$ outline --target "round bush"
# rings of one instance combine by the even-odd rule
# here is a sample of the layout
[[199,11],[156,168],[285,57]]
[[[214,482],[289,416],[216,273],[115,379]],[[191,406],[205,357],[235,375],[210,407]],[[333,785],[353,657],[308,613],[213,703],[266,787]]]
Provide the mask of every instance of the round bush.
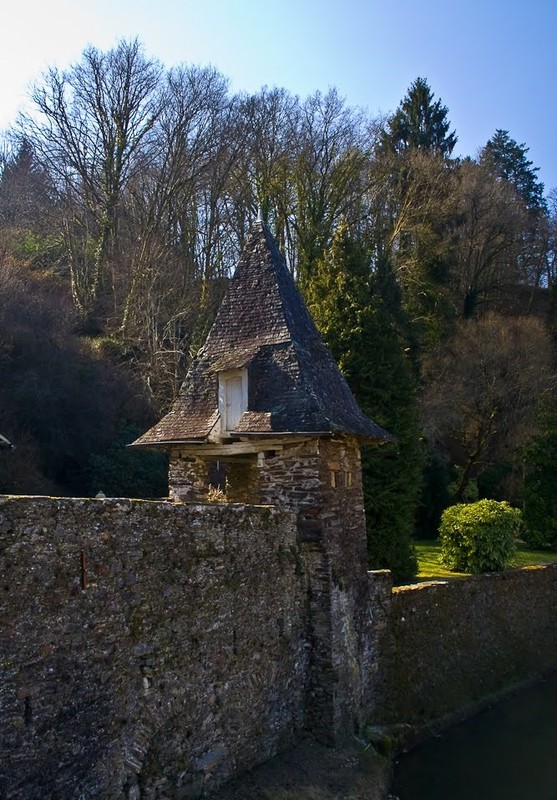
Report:
[[453,505],[443,512],[439,531],[441,544],[442,561],[450,570],[474,573],[490,572],[504,569],[506,565],[516,550],[516,542],[522,527],[521,511],[510,506],[506,501],[481,500],[474,503]]

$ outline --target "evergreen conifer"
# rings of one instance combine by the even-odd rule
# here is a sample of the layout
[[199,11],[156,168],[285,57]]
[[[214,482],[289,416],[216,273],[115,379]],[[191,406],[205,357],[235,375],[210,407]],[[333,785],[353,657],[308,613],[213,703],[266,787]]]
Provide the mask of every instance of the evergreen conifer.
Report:
[[544,402],[538,416],[539,431],[526,448],[525,455],[524,504],[525,539],[532,547],[557,547],[557,495],[556,491],[557,481],[557,398],[553,396]]
[[395,582],[400,583],[415,577],[417,567],[412,535],[420,492],[422,462],[414,382],[399,334],[379,294],[372,291],[366,253],[359,243],[352,239],[346,226],[341,224],[335,234],[330,248],[326,251],[306,289],[306,301],[325,342],[332,352],[364,412],[398,439],[396,445],[365,448],[362,458],[364,493],[368,531],[368,549],[371,568],[391,568]]
[[395,113],[390,117],[382,137],[382,146],[385,150],[400,153],[412,148],[434,152],[448,159],[457,141],[456,132],[449,132],[450,124],[447,118],[448,111],[439,98],[434,102],[434,96],[425,78],[418,77],[411,85]]

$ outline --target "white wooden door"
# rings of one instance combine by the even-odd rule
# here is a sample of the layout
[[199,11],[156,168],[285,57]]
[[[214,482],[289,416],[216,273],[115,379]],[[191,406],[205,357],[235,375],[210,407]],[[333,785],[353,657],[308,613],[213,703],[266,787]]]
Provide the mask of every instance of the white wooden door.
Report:
[[244,411],[243,385],[242,376],[233,376],[225,379],[224,384],[224,430],[230,431],[235,429]]

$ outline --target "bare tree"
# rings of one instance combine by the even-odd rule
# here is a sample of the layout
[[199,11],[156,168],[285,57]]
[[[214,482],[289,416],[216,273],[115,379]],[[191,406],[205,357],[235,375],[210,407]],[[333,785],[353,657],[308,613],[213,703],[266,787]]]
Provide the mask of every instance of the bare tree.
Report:
[[293,170],[297,141],[300,112],[300,102],[284,89],[263,87],[257,94],[237,98],[238,135],[242,144],[232,177],[231,188],[231,212],[234,216],[236,233],[241,243],[251,222],[260,209],[267,222],[272,225],[278,241],[290,264],[295,260],[295,236],[292,223],[294,206]]
[[227,82],[215,69],[183,66],[170,71],[165,81],[163,109],[153,131],[154,157],[148,158],[127,185],[123,198],[126,235],[127,270],[121,272],[128,278],[122,288],[123,308],[119,336],[138,345],[144,359],[142,367],[159,402],[173,398],[183,376],[198,319],[212,310],[212,296],[223,289],[219,279],[229,274],[237,256],[237,242],[229,224],[226,187],[236,159],[238,145],[234,129],[236,123],[233,106],[228,97]]
[[104,53],[91,46],[84,51],[81,61],[63,72],[54,68],[49,70],[31,94],[38,114],[21,118],[20,128],[31,141],[36,155],[55,181],[66,206],[66,233],[69,245],[72,292],[76,305],[85,317],[95,312],[101,288],[106,289],[114,280],[111,270],[117,237],[121,197],[126,184],[133,176],[139,163],[144,164],[144,149],[161,109],[158,88],[161,70],[157,62],[146,58],[138,41],[122,41],[112,50]]
[[335,90],[330,90],[327,94],[315,93],[306,100],[302,108],[293,179],[296,196],[296,204],[294,210],[295,226],[298,243],[298,268],[302,282],[310,278],[314,265],[330,244],[334,231],[342,218],[349,224],[359,217],[363,190],[364,166],[370,154],[367,145],[362,115],[348,108]]
[[528,222],[526,211],[510,185],[496,179],[482,167],[473,162],[464,162],[455,174],[451,199],[454,217],[454,266],[451,277],[451,290],[457,313],[467,317],[472,316],[476,311],[496,308],[502,297],[508,297],[509,289],[527,281],[527,275],[521,268],[524,241],[522,235]]
[[533,413],[543,390],[552,384],[551,339],[543,324],[534,317],[510,318],[491,313],[476,319],[464,319],[459,322],[452,338],[424,359],[424,380],[422,396],[422,421],[427,437],[450,456],[463,469],[455,497],[457,501],[463,500],[469,482],[497,459],[511,460],[514,452],[527,441],[533,430]]
[[376,146],[374,158],[369,161],[365,198],[366,208],[366,225],[363,235],[369,243],[373,271],[376,283],[386,295],[387,302],[393,311],[397,308],[417,341],[436,340],[442,333],[451,314],[448,297],[448,277],[451,266],[451,214],[448,201],[454,164],[433,151],[410,148],[399,155]]
[[541,276],[540,282],[549,288],[553,288],[557,283],[557,188],[550,191],[548,205],[549,209],[548,226],[548,247],[547,258],[545,263],[546,273]]

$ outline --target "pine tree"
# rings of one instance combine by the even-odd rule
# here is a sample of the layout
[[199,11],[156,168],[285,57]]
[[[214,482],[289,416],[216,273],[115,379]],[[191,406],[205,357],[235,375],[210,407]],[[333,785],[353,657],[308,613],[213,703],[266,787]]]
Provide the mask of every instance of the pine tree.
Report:
[[375,568],[388,568],[392,570],[394,580],[399,583],[412,578],[416,571],[416,558],[411,537],[420,491],[421,456],[413,379],[398,332],[378,293],[372,293],[366,255],[362,247],[351,238],[345,225],[341,224],[306,290],[307,303],[325,342],[332,352],[364,412],[398,438],[397,446],[365,447],[362,459],[370,567]]
[[55,190],[45,170],[41,168],[36,159],[30,142],[23,138],[16,150],[7,157],[0,178],[0,221],[1,225],[26,226],[40,228],[48,227],[48,213],[53,211],[55,204]]
[[451,229],[453,224],[449,196],[455,162],[449,160],[457,138],[447,118],[448,110],[433,94],[426,80],[418,77],[412,84],[397,110],[388,120],[380,136],[372,169],[377,176],[382,178],[382,187],[377,195],[385,199],[376,214],[386,227],[387,240],[390,244],[387,260],[394,273],[402,295],[402,308],[413,331],[407,333],[420,344],[440,338],[452,313],[448,296],[449,277],[452,264],[452,248]]
[[533,162],[526,157],[530,149],[523,143],[519,144],[511,138],[508,131],[498,129],[482,150],[480,156],[480,162],[493,176],[506,181],[513,185],[518,195],[528,210],[534,212],[547,212],[547,206],[543,195],[545,186],[538,179],[536,174],[539,168],[533,166]]
[[425,79],[418,77],[411,85],[395,113],[390,117],[382,136],[381,145],[383,149],[400,154],[410,148],[431,151],[449,159],[457,140],[456,132],[449,132],[450,124],[447,118],[448,111],[439,98],[434,102],[434,95]]
[[549,269],[551,246],[549,241],[548,220],[548,206],[544,194],[544,185],[537,178],[538,169],[527,157],[528,149],[524,143],[520,144],[510,137],[508,131],[498,129],[480,153],[480,164],[492,178],[512,188],[518,201],[515,205],[523,210],[525,223],[521,230],[515,231],[515,240],[520,243],[520,251],[515,265],[532,285],[538,285]]

